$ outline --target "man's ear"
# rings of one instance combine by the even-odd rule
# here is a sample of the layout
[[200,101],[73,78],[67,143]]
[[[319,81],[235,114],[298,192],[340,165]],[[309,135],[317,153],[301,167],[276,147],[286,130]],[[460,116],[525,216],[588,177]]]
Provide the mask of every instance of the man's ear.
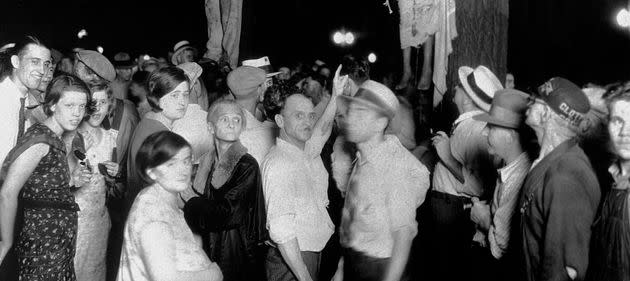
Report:
[[214,124],[211,122],[207,122],[207,126],[209,131],[211,135],[214,135],[215,131]]
[[274,119],[276,123],[279,128],[283,128],[284,126],[284,122],[283,118],[281,114],[276,114],[274,117]]
[[19,57],[16,55],[12,55],[11,58],[11,63],[14,69],[15,67],[15,69],[19,68],[20,62]]

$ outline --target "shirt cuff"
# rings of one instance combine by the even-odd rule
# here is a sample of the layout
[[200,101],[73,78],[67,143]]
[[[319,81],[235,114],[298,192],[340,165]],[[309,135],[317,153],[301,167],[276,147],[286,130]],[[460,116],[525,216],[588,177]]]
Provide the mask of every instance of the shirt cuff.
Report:
[[277,244],[283,244],[297,237],[296,235],[295,228],[294,215],[283,215],[269,220],[268,225],[269,223],[269,233],[271,240]]

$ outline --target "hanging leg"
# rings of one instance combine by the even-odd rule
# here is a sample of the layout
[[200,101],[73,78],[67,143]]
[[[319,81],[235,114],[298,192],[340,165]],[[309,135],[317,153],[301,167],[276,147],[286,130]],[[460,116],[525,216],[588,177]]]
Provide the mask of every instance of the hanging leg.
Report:
[[417,89],[422,90],[427,90],[430,88],[432,80],[432,74],[433,74],[432,70],[434,42],[434,35],[430,35],[423,45],[423,63],[421,75],[420,80],[418,84]]
[[411,47],[407,47],[407,48],[402,49],[403,59],[403,74],[400,81],[396,87],[397,90],[403,89],[407,87],[412,76],[411,59]]

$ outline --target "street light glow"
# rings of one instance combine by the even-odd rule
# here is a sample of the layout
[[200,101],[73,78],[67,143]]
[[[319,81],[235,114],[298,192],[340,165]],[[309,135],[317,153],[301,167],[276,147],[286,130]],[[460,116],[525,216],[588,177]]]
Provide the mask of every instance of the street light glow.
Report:
[[342,44],[344,42],[345,38],[345,36],[339,31],[338,31],[334,33],[333,38],[333,42],[336,44]]
[[78,32],[77,36],[80,40],[81,39],[84,37],[88,35],[87,31],[84,29],[82,29]]
[[624,8],[619,11],[616,17],[617,24],[620,26],[625,28],[630,27],[630,12],[626,9]]
[[103,47],[99,46],[97,46],[97,51],[102,54],[104,51]]
[[353,33],[351,32],[347,32],[345,35],[345,43],[349,45],[353,44],[355,40],[355,37]]
[[367,60],[371,63],[375,63],[377,59],[377,55],[376,57],[375,53],[370,53],[367,58],[369,59]]

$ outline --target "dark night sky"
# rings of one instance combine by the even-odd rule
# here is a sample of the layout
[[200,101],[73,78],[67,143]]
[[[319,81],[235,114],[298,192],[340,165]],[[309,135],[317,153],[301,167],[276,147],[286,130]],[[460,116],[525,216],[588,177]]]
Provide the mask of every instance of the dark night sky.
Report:
[[[101,45],[109,57],[119,51],[126,51],[134,55],[148,53],[154,56],[164,56],[177,41],[185,39],[202,48],[207,38],[203,0],[154,1],[146,0],[111,0],[107,1],[75,0],[39,1],[33,0],[3,0],[3,16],[0,19],[0,45],[24,33],[34,34],[46,40],[51,46],[64,50],[77,46],[92,48]],[[618,9],[627,4],[627,0],[511,0],[509,66],[521,84],[537,84],[552,76],[564,76],[579,83],[590,81],[606,83],[622,79],[630,79],[630,73],[625,69],[630,63],[630,31],[615,27],[614,17]],[[376,68],[397,70],[399,64],[397,19],[395,14],[389,15],[381,0],[245,0],[241,60],[257,56],[268,55],[275,67],[300,60],[311,61],[318,57],[333,64],[344,53],[366,54],[372,50],[380,57]],[[333,31],[342,27],[357,32],[357,41],[353,49],[334,47],[330,39]],[[82,28],[88,29],[89,36],[79,42],[75,34]],[[461,1],[484,1],[480,0],[456,0]]]

